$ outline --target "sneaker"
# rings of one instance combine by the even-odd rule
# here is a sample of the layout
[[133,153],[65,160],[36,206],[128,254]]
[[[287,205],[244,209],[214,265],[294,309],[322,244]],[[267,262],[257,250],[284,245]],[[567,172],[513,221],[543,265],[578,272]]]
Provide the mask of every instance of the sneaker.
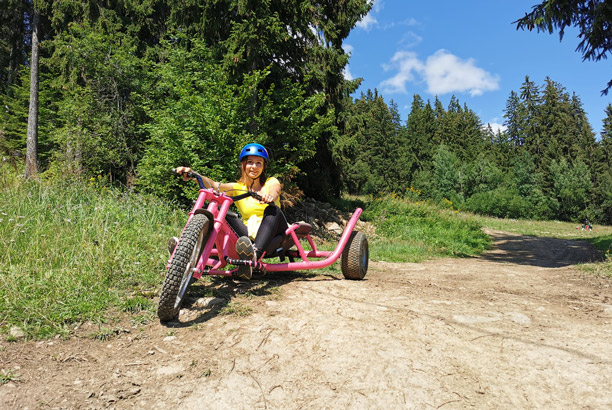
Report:
[[[240,260],[251,260],[256,262],[256,258],[254,249],[250,239],[246,236],[241,236],[238,240],[236,244],[236,251]],[[237,275],[241,278],[247,280],[251,279],[252,275],[252,266],[248,265],[239,265],[238,268]]]
[[171,256],[174,251],[179,240],[177,237],[171,237],[168,242],[168,250]]

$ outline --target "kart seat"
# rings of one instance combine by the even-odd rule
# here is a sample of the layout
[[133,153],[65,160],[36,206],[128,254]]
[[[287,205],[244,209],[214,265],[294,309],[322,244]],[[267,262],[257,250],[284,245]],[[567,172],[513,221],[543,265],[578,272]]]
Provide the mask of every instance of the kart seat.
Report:
[[[291,248],[294,244],[294,241],[291,235],[282,234],[274,237],[267,248],[265,257],[274,257],[278,256],[283,257],[285,252]],[[310,224],[303,222],[297,222],[292,225],[291,228],[295,227],[295,232],[298,239],[301,239],[305,237],[311,232],[312,228]]]

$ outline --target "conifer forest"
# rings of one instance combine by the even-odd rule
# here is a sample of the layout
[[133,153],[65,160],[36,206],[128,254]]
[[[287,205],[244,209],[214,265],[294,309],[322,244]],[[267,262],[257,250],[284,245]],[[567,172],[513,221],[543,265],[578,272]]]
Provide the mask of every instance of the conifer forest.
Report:
[[235,180],[238,172],[237,156],[243,144],[255,141],[269,147],[272,159],[270,174],[278,175],[289,193],[323,200],[344,195],[371,197],[394,195],[412,200],[454,204],[454,208],[499,217],[582,221],[585,217],[598,224],[612,224],[612,105],[608,105],[603,124],[590,124],[578,95],[549,77],[538,85],[527,74],[507,97],[504,118],[505,131],[494,131],[455,96],[446,107],[437,97],[428,100],[415,93],[407,118],[401,119],[396,104],[373,89],[356,96],[360,80],[347,80],[342,73],[350,58],[341,45],[372,4],[367,0],[322,1],[306,0],[191,0],[185,1],[149,0],[0,0],[0,167],[18,168],[26,177],[61,178],[67,175],[100,176],[109,182],[174,200],[185,200],[195,188],[167,175],[170,169],[185,164],[216,180]]

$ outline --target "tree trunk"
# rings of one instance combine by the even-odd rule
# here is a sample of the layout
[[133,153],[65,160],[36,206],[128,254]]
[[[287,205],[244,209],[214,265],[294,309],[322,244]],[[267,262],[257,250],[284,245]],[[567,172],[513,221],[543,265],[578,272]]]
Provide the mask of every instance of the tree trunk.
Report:
[[30,66],[30,95],[28,119],[26,156],[25,171],[25,178],[36,177],[38,173],[38,156],[37,152],[38,140],[38,109],[39,87],[39,41],[38,34],[39,12],[34,8],[32,27],[32,48]]

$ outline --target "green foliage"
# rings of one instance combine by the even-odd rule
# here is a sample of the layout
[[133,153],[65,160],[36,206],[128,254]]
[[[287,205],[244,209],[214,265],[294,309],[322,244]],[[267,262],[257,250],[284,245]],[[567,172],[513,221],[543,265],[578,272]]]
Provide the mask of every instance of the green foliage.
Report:
[[[20,73],[15,73],[16,78],[9,88],[8,94],[0,94],[0,104],[3,108],[0,112],[0,155],[8,155],[14,163],[19,158],[24,158],[26,151],[26,137],[30,90],[29,71],[23,68]],[[52,121],[55,96],[52,90],[42,89],[39,94],[39,162],[46,167],[55,147],[50,138],[50,133],[54,125]],[[49,73],[42,73],[40,79],[44,82],[50,78]]]
[[[149,136],[144,156],[139,165],[139,185],[148,191],[176,199],[194,196],[193,187],[182,184],[175,178],[168,178],[168,171],[180,165],[187,165],[216,180],[229,181],[237,179],[239,172],[238,153],[246,143],[255,141],[271,148],[272,160],[270,174],[280,175],[286,183],[299,171],[298,163],[313,157],[318,136],[334,129],[332,113],[320,114],[324,101],[324,94],[308,97],[299,85],[286,82],[279,92],[273,87],[264,92],[259,85],[270,75],[268,71],[257,72],[244,77],[242,85],[230,84],[226,75],[214,62],[209,49],[199,40],[189,41],[178,37],[162,44],[160,52],[165,58],[154,66],[152,76],[156,79],[143,107],[152,121],[142,127]],[[257,123],[257,135],[249,132],[252,122]],[[252,110],[252,101],[257,101],[257,111]],[[275,102],[278,97],[283,103]]]
[[333,157],[340,166],[344,185],[348,192],[358,194],[388,193],[402,190],[410,167],[405,164],[405,159],[400,131],[401,127],[397,108],[393,106],[389,107],[375,89],[373,93],[369,90],[347,108],[344,134],[339,136],[334,142],[332,149]]
[[146,309],[149,304],[138,296],[156,290],[167,259],[165,245],[167,236],[179,231],[183,217],[156,199],[110,189],[98,179],[86,183],[76,179],[51,182],[19,182],[6,174],[13,174],[5,167],[0,170],[3,176],[0,180],[0,243],[3,251],[0,261],[0,331],[5,332],[13,325],[21,326],[30,336],[47,337],[68,331],[71,325],[86,320],[97,320],[109,307],[116,306],[125,309]]
[[587,210],[592,186],[590,172],[584,163],[579,160],[572,164],[568,163],[563,157],[559,162],[553,161],[551,165],[551,172],[553,180],[553,194],[559,205],[559,213],[570,220],[582,220],[587,216]]
[[41,83],[41,89],[51,89],[56,91],[55,126],[51,131],[51,137],[60,149],[53,152],[56,166],[76,172],[104,173],[125,181],[133,172],[143,140],[137,129],[138,123],[143,121],[142,113],[135,100],[135,95],[144,85],[142,81],[143,63],[135,54],[137,45],[130,37],[118,32],[114,26],[119,24],[115,19],[98,19],[96,23],[71,24],[53,40],[54,53],[48,60],[48,66],[56,74],[54,78]]
[[437,152],[434,156],[433,161],[433,179],[431,183],[433,197],[440,202],[443,198],[454,199],[460,191],[459,187],[461,180],[461,174],[460,169],[461,165],[456,155],[444,145],[440,145]]
[[503,171],[495,163],[493,159],[489,159],[486,153],[479,154],[474,162],[470,163],[465,167],[466,171],[465,181],[466,179],[465,195],[468,197],[475,193],[484,192],[498,187],[503,182],[504,178]]
[[369,203],[363,215],[363,219],[375,224],[377,234],[384,239],[374,241],[371,245],[373,259],[381,259],[397,261],[418,261],[428,257],[437,256],[465,256],[478,254],[487,248],[489,244],[488,236],[481,231],[480,225],[468,219],[460,217],[457,211],[451,210],[445,210],[422,201],[414,202],[394,196],[386,196],[375,199]]
[[476,193],[466,200],[463,206],[465,210],[485,215],[506,218],[518,218],[529,213],[529,205],[528,201],[521,197],[518,191],[502,186],[490,191],[480,192]]
[[[552,33],[555,29],[559,31],[559,38],[563,39],[566,28],[574,27],[578,29],[578,37],[581,39],[576,50],[581,52],[584,60],[591,60],[596,61],[607,58],[612,48],[610,44],[612,37],[609,28],[609,23],[612,19],[612,9],[607,1],[570,0],[561,1],[545,0],[532,7],[531,11],[521,18],[515,21],[517,29],[522,29],[542,31]],[[601,93],[606,94],[612,86],[612,79]]]

